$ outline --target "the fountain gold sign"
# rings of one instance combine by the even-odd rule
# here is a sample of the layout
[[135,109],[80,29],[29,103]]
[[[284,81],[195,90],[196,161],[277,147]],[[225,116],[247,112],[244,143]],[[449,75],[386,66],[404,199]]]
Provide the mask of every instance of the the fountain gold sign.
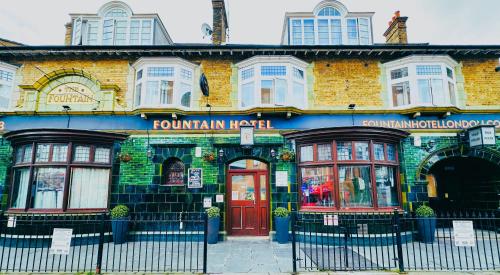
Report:
[[59,105],[64,104],[92,104],[95,102],[94,97],[94,93],[87,87],[81,84],[77,83],[67,83],[59,86],[47,94],[46,104],[55,104]]

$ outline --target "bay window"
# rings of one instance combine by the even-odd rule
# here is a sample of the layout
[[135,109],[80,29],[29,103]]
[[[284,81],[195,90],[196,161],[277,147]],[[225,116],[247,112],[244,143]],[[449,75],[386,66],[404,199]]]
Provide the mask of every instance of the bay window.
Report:
[[308,64],[293,57],[265,57],[255,57],[237,64],[239,68],[239,108],[264,107],[291,106],[299,108],[305,108],[306,104],[306,78],[305,69]]
[[[4,135],[12,144],[14,148],[12,174],[12,184],[9,211],[18,212],[32,211],[37,212],[67,212],[90,211],[104,211],[108,206],[108,198],[112,165],[113,144],[114,140],[124,140],[126,135],[76,130],[67,130],[67,134],[60,130],[34,129],[10,132]],[[76,133],[82,136],[72,136]],[[96,143],[91,142],[96,139]]]
[[454,69],[458,64],[453,60],[446,56],[412,56],[399,60],[390,62],[385,64],[387,68],[387,76],[389,80],[390,101],[393,107],[410,106],[457,106],[456,85],[454,73]]
[[157,59],[149,59],[145,58],[138,61],[134,66],[136,69],[136,78],[134,104],[137,107],[168,107],[191,108],[192,92],[194,85],[194,73],[195,65],[177,58]]
[[14,80],[15,72],[17,68],[9,64],[4,63],[0,62],[0,109],[7,110],[10,106],[10,102],[12,94],[14,87]]

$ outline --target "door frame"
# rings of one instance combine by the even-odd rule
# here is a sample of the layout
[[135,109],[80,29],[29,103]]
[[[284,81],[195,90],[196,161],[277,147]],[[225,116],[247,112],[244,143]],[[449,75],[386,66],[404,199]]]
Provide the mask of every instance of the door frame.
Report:
[[[226,230],[229,236],[233,235],[232,234],[231,225],[231,204],[232,200],[231,195],[231,188],[232,184],[231,177],[233,175],[252,175],[259,180],[259,188],[260,186],[260,175],[265,175],[266,179],[266,202],[267,212],[268,216],[266,221],[267,223],[267,229],[265,232],[261,232],[260,223],[260,209],[257,209],[258,217],[259,224],[257,224],[257,235],[247,235],[250,236],[268,236],[271,229],[270,204],[271,197],[270,186],[270,172],[268,163],[264,162],[267,166],[269,168],[265,170],[261,169],[256,170],[244,169],[235,169],[229,170],[229,164],[227,165],[226,182],[226,196],[227,200],[226,225]],[[260,188],[258,191],[256,188],[255,193],[259,192],[259,206],[260,204]],[[245,234],[240,236],[246,236]]]

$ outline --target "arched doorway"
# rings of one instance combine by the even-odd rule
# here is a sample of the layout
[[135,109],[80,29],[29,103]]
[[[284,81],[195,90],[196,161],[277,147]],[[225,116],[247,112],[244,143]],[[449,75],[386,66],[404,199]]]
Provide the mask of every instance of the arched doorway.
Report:
[[493,163],[484,159],[473,157],[451,157],[441,159],[432,166],[427,174],[429,202],[431,207],[439,211],[450,211],[495,210],[499,207],[500,191],[500,167]]
[[265,236],[269,234],[269,183],[268,166],[266,163],[252,159],[242,159],[230,163],[228,166],[227,193],[228,208],[227,223],[228,234],[238,236]]

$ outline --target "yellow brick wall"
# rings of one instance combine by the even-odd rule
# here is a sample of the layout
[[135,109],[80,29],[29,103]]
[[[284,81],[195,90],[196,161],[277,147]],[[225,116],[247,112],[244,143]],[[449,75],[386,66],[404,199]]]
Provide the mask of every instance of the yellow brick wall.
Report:
[[498,59],[476,59],[472,60],[462,60],[462,71],[464,79],[464,88],[466,96],[466,106],[500,106],[500,73],[495,72],[495,67],[498,66]]
[[127,91],[127,79],[129,72],[129,63],[125,60],[101,60],[97,61],[81,60],[59,60],[55,61],[24,61],[19,73],[21,74],[21,85],[32,85],[45,74],[60,69],[68,69],[73,68],[82,70],[96,78],[103,85],[117,85],[120,89],[117,94],[118,103],[125,105],[124,99]]
[[358,106],[383,106],[383,100],[381,96],[380,70],[378,60],[346,59],[332,60],[323,60],[315,61],[314,72],[315,83],[313,84],[314,96],[314,106],[322,106],[343,107],[347,106],[351,103],[355,103]]
[[[201,61],[201,68],[205,75],[208,81],[210,93],[209,98],[210,104],[215,107],[231,107],[231,81],[232,69],[231,67],[232,61],[227,59],[206,59]],[[200,102],[200,106],[205,106],[206,102]]]

